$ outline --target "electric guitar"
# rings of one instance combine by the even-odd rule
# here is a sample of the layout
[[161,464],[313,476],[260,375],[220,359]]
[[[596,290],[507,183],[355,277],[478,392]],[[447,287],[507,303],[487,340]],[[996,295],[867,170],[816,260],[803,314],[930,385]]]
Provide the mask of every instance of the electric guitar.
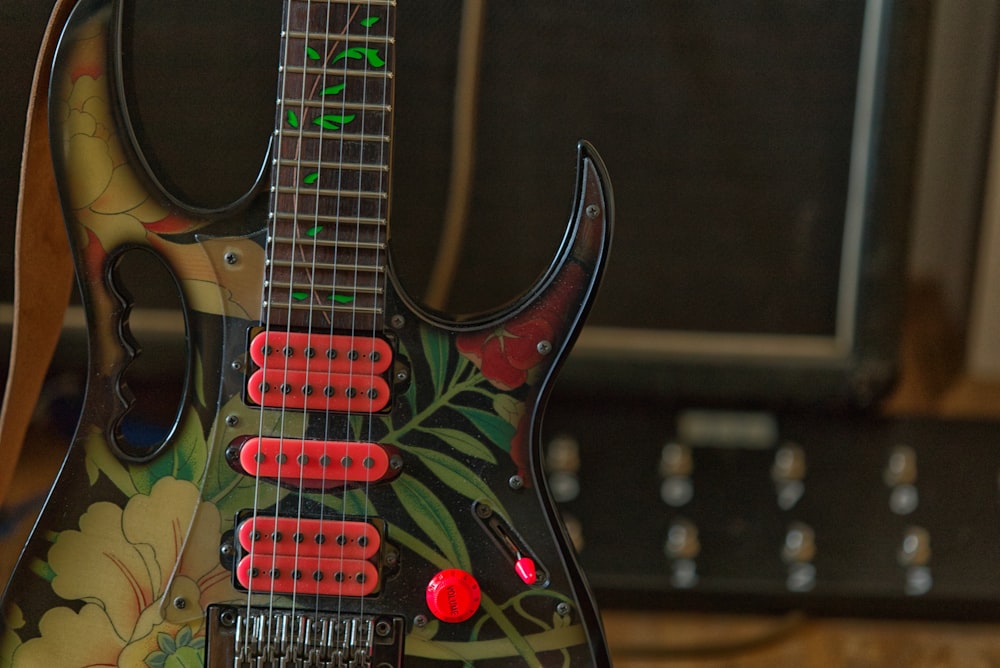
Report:
[[[147,169],[121,89],[122,7],[111,0],[80,0],[69,18],[52,69],[50,120],[55,169],[89,327],[89,375],[81,419],[64,465],[3,597],[0,665],[17,667],[144,666],[272,667],[609,666],[599,616],[546,490],[538,438],[543,400],[593,298],[610,243],[612,201],[604,166],[589,144],[579,146],[574,212],[560,250],[547,272],[514,304],[474,320],[453,323],[416,305],[396,284],[387,255],[396,0],[284,0],[278,99],[269,162],[256,195],[266,203],[264,216],[247,200],[212,214],[179,205]],[[116,281],[116,266],[125,254],[139,252],[168,268],[181,292],[188,350],[184,394],[168,437],[153,446],[131,442],[123,425],[132,403],[125,379],[136,350],[128,330],[129,301]]]

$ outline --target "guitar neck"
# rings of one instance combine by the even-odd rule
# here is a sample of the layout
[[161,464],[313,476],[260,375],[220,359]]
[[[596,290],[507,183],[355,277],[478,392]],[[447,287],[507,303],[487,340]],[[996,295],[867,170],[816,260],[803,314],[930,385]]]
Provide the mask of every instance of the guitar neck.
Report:
[[262,313],[266,326],[319,327],[356,331],[379,331],[383,325],[390,182],[395,11],[394,0],[375,0],[367,2],[286,0],[274,139],[269,230]]

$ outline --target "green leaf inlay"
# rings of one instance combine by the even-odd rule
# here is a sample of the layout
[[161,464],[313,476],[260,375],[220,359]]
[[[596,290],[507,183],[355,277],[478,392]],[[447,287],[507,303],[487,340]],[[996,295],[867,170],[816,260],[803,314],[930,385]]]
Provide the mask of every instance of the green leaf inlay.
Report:
[[355,300],[355,296],[334,294],[329,297],[329,300],[338,303],[343,304],[347,304],[352,302]]
[[329,130],[338,130],[355,119],[355,115],[340,115],[326,114],[313,120],[313,123]]
[[354,47],[344,50],[332,59],[333,64],[344,59],[349,59],[358,60],[365,59],[370,67],[377,68],[382,68],[387,64],[379,55],[377,49]]
[[367,28],[370,28],[376,24],[380,21],[380,17],[370,17],[361,21],[361,25]]
[[311,47],[307,47],[306,52],[307,57],[311,60],[320,60],[320,55],[315,49]]
[[294,128],[299,128],[299,120],[297,116],[293,110],[289,110],[287,113],[287,121],[290,126]]
[[323,231],[323,226],[317,225],[306,231],[306,235],[310,237],[316,237],[319,233]]
[[308,293],[304,292],[293,292],[291,296],[297,301],[303,301],[308,298]]
[[319,177],[319,172],[314,172],[309,174],[304,177],[304,183],[310,185],[314,184],[318,181]]
[[343,92],[346,87],[346,83],[343,83],[327,87],[322,90],[322,95],[335,95]]

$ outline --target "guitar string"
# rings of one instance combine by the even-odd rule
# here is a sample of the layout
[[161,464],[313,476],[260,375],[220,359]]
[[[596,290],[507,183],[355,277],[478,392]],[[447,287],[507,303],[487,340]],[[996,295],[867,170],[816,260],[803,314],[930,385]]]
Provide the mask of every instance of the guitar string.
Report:
[[[297,96],[300,104],[298,153],[294,172],[296,189],[302,188],[302,184],[306,183],[303,169],[306,159],[302,152],[307,124],[307,102],[315,91],[315,83],[310,92],[308,71],[311,45],[314,39],[311,29],[315,5],[309,0],[306,4],[306,15],[301,53],[302,63],[302,75],[301,88]],[[317,176],[308,195],[313,211],[311,218],[304,212],[300,212],[294,221],[292,238],[294,244],[299,244],[304,223],[309,225],[309,229],[317,228],[320,211],[322,180],[320,175],[322,170],[324,139],[321,128],[319,139],[315,142],[316,150]],[[308,240],[304,240],[302,252],[304,261],[309,265],[305,275],[309,283],[306,321],[306,333],[308,337],[314,330],[314,320],[319,312],[313,307],[318,295],[316,282],[318,243],[319,234],[314,234],[310,249]],[[305,482],[305,465],[299,459],[296,513],[296,534],[302,535],[303,510]],[[300,449],[298,455],[304,457],[309,426],[309,409],[303,406],[300,439]],[[291,586],[292,614],[299,604],[298,590],[299,579],[293,576]],[[300,542],[293,537],[295,570],[299,567],[301,557]],[[307,356],[303,384],[309,387],[311,380]],[[326,5],[325,34],[329,34],[329,5]],[[308,395],[304,395],[303,403],[308,402]],[[317,564],[323,552],[320,548]],[[292,294],[290,302],[296,298]]]
[[[349,28],[352,17],[350,5],[345,7],[344,16],[344,27],[341,33],[342,39],[331,39],[330,18],[335,5],[327,3],[326,29],[323,44],[323,65],[320,81],[320,118],[327,116],[327,87],[329,83],[328,76],[330,62],[338,45],[342,43],[345,47],[349,38]],[[336,301],[333,297],[337,291],[337,267],[340,261],[340,243],[333,243],[333,269],[331,273],[330,299],[330,313],[328,321],[329,334],[332,338],[336,331]],[[340,191],[342,184],[342,175],[339,171],[334,212],[334,240],[340,240]],[[328,454],[328,449],[331,442],[331,410],[325,411],[323,427],[324,454]],[[319,514],[321,519],[325,517],[327,512],[326,490],[329,482],[324,471],[320,492]],[[334,142],[337,162],[342,164],[344,152],[343,137]],[[320,159],[321,166],[317,169],[321,175],[324,166],[322,162],[322,154],[325,144],[322,139],[325,128],[321,122],[320,127],[321,139],[319,143]],[[317,615],[319,611],[318,597],[314,604]],[[343,82],[345,86],[343,91],[346,97],[346,76]],[[317,226],[319,209],[317,202]],[[313,239],[317,239],[321,236],[317,233]],[[319,177],[317,183],[323,180]]]
[[[292,11],[292,0],[285,0],[282,22],[281,49],[279,55],[279,74],[272,149],[272,164],[270,204],[268,217],[264,277],[262,296],[261,324],[265,346],[268,341],[273,311],[275,275],[275,250],[277,242],[277,226],[280,202],[278,193],[280,161],[283,154],[284,132],[284,119],[287,113],[285,95],[289,46],[287,32],[291,25]],[[263,393],[261,388],[262,399],[257,422],[257,443],[255,457],[259,464],[254,476],[253,503],[249,521],[256,525],[262,498],[262,478],[259,467],[262,458],[265,415]],[[245,612],[242,631],[244,638],[250,638],[251,618],[255,589],[253,570],[257,555],[257,541],[251,540],[244,559],[249,559]],[[269,355],[263,354],[260,366],[260,376],[262,385],[268,376]],[[240,542],[237,534],[233,542]]]
[[[298,225],[302,195],[299,175],[302,145],[302,123],[298,122],[296,138],[293,143],[295,165],[291,171],[293,178],[290,215],[292,228],[288,266],[288,295],[283,304],[286,337],[290,334],[294,316],[293,305],[298,255]],[[285,70],[282,74],[280,96],[281,111],[277,117],[278,136],[283,137],[287,125],[288,103],[295,104],[287,99],[287,93],[291,91],[288,82],[288,66],[292,64],[292,40],[289,33],[292,29],[293,2],[289,1],[287,5],[289,14],[284,37],[284,58]],[[280,420],[277,432],[278,445],[276,457],[286,457],[287,396],[281,388],[288,384],[289,365],[286,361],[282,368],[281,384],[278,389],[281,400],[279,411]],[[274,182],[276,187],[271,249],[273,253],[279,243],[278,221],[282,191],[281,177],[288,172],[282,169],[283,150],[277,154],[278,163],[274,165]],[[271,548],[271,586],[267,588],[268,619],[273,619],[276,600],[274,580],[277,567],[277,549]],[[277,528],[280,517],[282,476],[282,462],[278,461],[274,485],[273,512],[274,523]],[[265,326],[265,341],[270,336],[274,322],[269,313]],[[300,103],[297,110],[299,118],[303,116],[304,110]],[[296,597],[293,596],[292,611],[294,616]],[[258,471],[257,484],[261,484],[262,476]],[[296,96],[300,101],[304,97],[300,94]],[[276,542],[272,532],[272,545]],[[272,266],[272,276],[277,268]],[[274,350],[269,343],[268,350]],[[283,149],[283,141],[278,147]],[[265,361],[271,356],[267,355]]]
[[[387,127],[394,109],[390,94],[394,60],[394,44],[390,43],[395,22],[394,7],[392,3],[385,4],[384,30],[380,36],[385,48],[381,95],[377,101],[381,107],[377,117],[381,119],[378,137],[387,137],[392,129]],[[385,199],[377,199],[377,220],[381,221],[377,229],[374,266],[378,267],[384,262],[382,254],[382,243],[387,243],[387,229],[389,217],[390,175],[391,163],[389,156],[385,155],[386,143],[376,138],[378,148],[378,164],[384,168],[377,171],[378,192],[385,194]],[[385,299],[379,300],[380,294],[376,289],[373,299],[373,310],[371,339],[373,348],[378,333],[379,321],[379,307],[383,309],[383,325],[386,306]],[[374,443],[374,427],[375,419],[370,406],[368,422],[368,432],[364,440],[369,444]],[[365,493],[364,518],[365,524],[369,522],[369,505],[366,500],[370,498],[371,481],[365,478],[364,483]],[[375,274],[377,281],[381,280],[383,290],[388,289],[387,271]],[[365,34],[366,53],[370,53],[371,46],[370,31]],[[364,100],[363,107],[367,107],[368,81],[365,75]],[[362,150],[367,135],[363,126],[362,133]],[[366,56],[364,60],[366,73],[371,65]],[[366,602],[363,596],[360,604],[363,611]],[[391,383],[387,391],[391,402]],[[360,222],[357,231],[360,238]],[[390,354],[390,360],[394,360],[394,355]]]

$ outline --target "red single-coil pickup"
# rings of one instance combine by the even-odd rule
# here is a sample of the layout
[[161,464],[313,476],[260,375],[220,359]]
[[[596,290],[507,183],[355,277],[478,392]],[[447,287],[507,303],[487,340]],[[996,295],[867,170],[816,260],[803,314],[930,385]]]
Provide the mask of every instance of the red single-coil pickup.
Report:
[[249,398],[259,406],[280,408],[374,413],[385,409],[390,399],[389,385],[384,378],[367,374],[330,374],[306,371],[270,368],[258,370],[251,375],[247,389]]
[[262,331],[255,336],[250,345],[251,358],[260,368],[278,367],[283,369],[306,370],[329,373],[358,373],[381,374],[388,370],[393,360],[392,350],[387,340],[370,336],[336,335],[283,331]]
[[307,518],[259,516],[242,521],[237,531],[239,543],[245,552],[263,556],[278,555],[283,556],[318,557],[341,559],[370,559],[377,554],[381,544],[381,539],[377,528],[368,522],[358,521],[311,519]]
[[313,556],[271,555],[255,555],[242,558],[236,569],[237,582],[248,591],[257,593],[300,594],[306,595],[362,597],[376,592],[379,585],[379,574],[373,563],[364,560],[331,558]]
[[240,445],[240,466],[248,475],[280,480],[287,484],[298,484],[305,487],[340,485],[375,482],[390,476],[391,472],[390,454],[384,446],[371,443],[307,440],[270,437],[250,437]]

